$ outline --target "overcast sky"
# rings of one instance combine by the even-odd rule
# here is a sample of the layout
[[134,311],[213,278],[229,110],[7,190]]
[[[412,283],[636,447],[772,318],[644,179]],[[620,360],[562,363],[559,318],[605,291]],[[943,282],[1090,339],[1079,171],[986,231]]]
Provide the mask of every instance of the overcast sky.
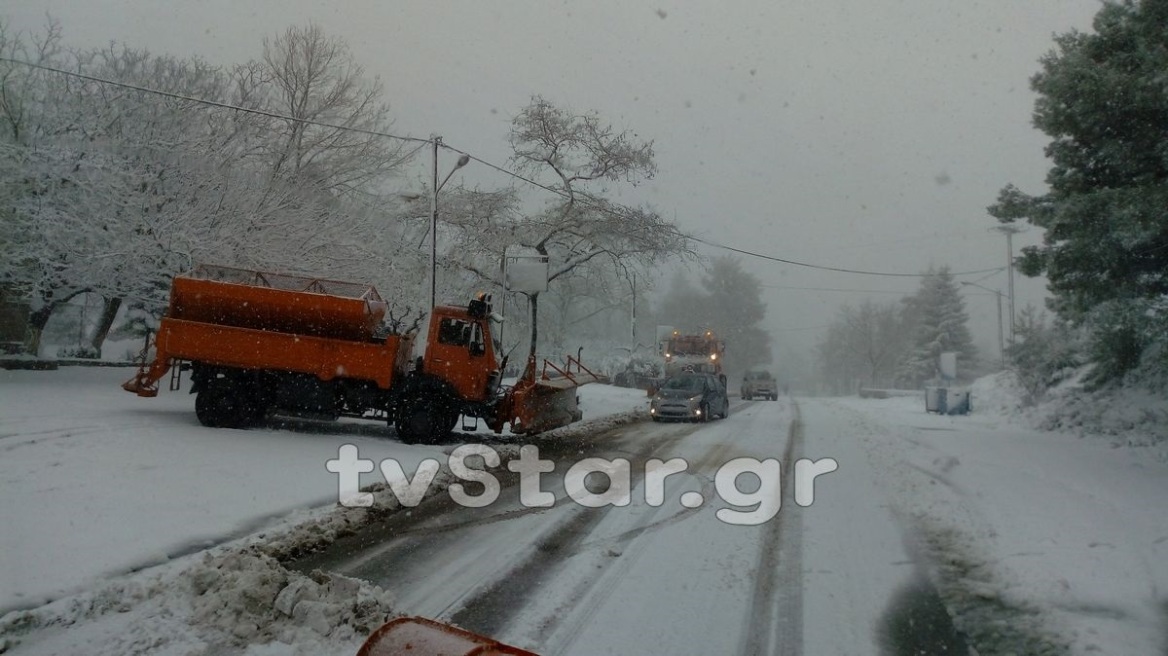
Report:
[[[1030,192],[1044,191],[1046,137],[1030,126],[1034,97],[1027,84],[1056,32],[1089,28],[1099,0],[1005,0],[958,2],[931,0],[760,0],[725,2],[380,1],[310,2],[306,0],[232,1],[25,0],[0,9],[20,29],[36,29],[47,11],[62,21],[68,45],[85,47],[113,41],[228,64],[259,57],[263,37],[295,23],[315,22],[349,42],[358,60],[386,83],[398,133],[423,137],[440,133],[448,143],[500,164],[506,162],[509,119],[536,93],[564,107],[594,111],[656,143],[659,176],[635,195],[695,234],[741,248],[829,266],[914,273],[934,263],[962,271],[1005,265],[1005,242],[984,210],[1008,181]],[[897,298],[890,294],[854,294],[783,287],[912,291],[916,281],[829,273],[746,258],[745,262],[768,286],[769,327],[784,344],[808,348],[840,303]],[[996,352],[994,296],[970,296],[967,301],[978,345]],[[1044,283],[1018,279],[1018,305],[1042,302]],[[503,183],[471,165],[463,170],[468,182]],[[1006,289],[1005,273],[980,281],[986,287]],[[1015,239],[1016,247],[1039,241],[1034,230]]]

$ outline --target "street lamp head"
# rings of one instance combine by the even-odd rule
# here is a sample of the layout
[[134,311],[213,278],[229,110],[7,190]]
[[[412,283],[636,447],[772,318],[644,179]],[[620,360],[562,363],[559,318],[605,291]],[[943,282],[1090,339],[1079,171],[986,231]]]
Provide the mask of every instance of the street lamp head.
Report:
[[457,169],[466,166],[470,160],[470,156],[467,154],[463,154],[458,160],[455,168]]
[[1028,227],[1014,223],[1003,223],[989,228],[989,231],[996,232],[1009,235],[1016,234],[1028,231]]

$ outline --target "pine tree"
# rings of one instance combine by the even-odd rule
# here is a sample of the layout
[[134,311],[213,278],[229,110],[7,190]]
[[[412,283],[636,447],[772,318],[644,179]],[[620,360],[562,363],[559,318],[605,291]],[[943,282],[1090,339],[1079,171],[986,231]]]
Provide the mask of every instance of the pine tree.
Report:
[[[1054,164],[1046,177],[1051,191],[1042,197],[1030,197],[1011,185],[1004,188],[989,212],[1004,223],[1024,220],[1045,230],[1043,246],[1024,249],[1019,268],[1027,275],[1046,275],[1055,300],[1049,305],[1060,317],[1093,332],[1094,383],[1102,383],[1119,377],[1145,362],[1152,353],[1168,354],[1168,213],[1168,128],[1168,94],[1164,94],[1164,71],[1168,69],[1168,3],[1161,0],[1106,2],[1094,19],[1094,34],[1072,32],[1055,37],[1056,48],[1041,59],[1041,71],[1031,79],[1032,88],[1039,94],[1034,113],[1034,125],[1053,139],[1045,151]],[[1158,367],[1168,369],[1163,359]]]
[[968,319],[963,299],[947,266],[938,270],[930,269],[922,280],[918,292],[907,300],[904,312],[907,323],[913,326],[913,343],[899,366],[898,377],[907,385],[918,386],[937,375],[938,359],[943,352],[956,352],[958,356],[958,372],[960,376],[976,362],[976,351],[967,325]]
[[675,277],[670,291],[662,303],[659,315],[665,323],[685,332],[711,330],[726,343],[726,369],[735,374],[751,367],[772,363],[771,337],[760,325],[766,318],[766,306],[761,297],[761,282],[758,277],[743,269],[740,262],[731,256],[714,259],[702,278],[700,288],[693,284],[683,275]]

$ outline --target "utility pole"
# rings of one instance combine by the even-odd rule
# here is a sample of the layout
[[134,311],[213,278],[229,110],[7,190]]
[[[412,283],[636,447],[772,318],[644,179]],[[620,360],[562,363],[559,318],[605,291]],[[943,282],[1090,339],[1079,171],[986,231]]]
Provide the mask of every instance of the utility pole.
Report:
[[455,172],[467,164],[470,160],[470,156],[465,154],[461,156],[455,165],[440,184],[438,180],[438,151],[442,141],[442,136],[432,135],[432,184],[430,233],[431,243],[430,265],[431,269],[431,311],[436,307],[436,280],[437,276],[436,265],[437,224],[438,210],[438,194],[441,189]]
[[507,249],[504,245],[501,261],[501,276],[500,285],[501,289],[500,298],[500,319],[498,333],[498,338],[500,346],[500,357],[506,354],[506,348],[503,339],[505,324],[505,318],[507,294],[507,258],[506,253]]
[[438,152],[441,136],[432,135],[432,185],[430,233],[431,239],[430,266],[431,264],[430,288],[431,312],[436,306],[436,272],[437,206],[439,188],[438,183]]
[[1001,364],[1004,366],[1006,361],[1002,321],[1002,293],[995,291],[997,312],[998,328],[998,339]]
[[963,281],[960,284],[964,286],[970,286],[978,288],[994,294],[996,297],[996,302],[998,325],[998,334],[999,350],[1002,366],[1004,366],[1006,361],[1002,321],[1003,318],[1002,313],[1002,292],[985,287],[976,283]]
[[631,335],[632,339],[631,344],[630,356],[634,355],[637,346],[636,323],[636,304],[637,300],[636,291],[636,274],[633,270],[631,279],[632,295],[631,324]]
[[1017,226],[1013,224],[1002,224],[992,229],[1006,235],[1007,251],[1008,289],[1009,299],[1009,341],[1012,346],[1015,341],[1015,296],[1014,273],[1014,263],[1012,243],[1012,238],[1014,234],[1025,231],[1025,228]]

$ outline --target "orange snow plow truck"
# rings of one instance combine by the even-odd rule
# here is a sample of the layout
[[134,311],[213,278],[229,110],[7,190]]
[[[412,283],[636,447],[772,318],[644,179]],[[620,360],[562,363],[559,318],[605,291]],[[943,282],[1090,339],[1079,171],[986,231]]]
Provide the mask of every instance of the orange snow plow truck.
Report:
[[156,350],[152,363],[144,359],[138,373],[122,387],[145,398],[157,395],[159,381],[170,371],[170,389],[179,389],[183,361],[189,362],[197,417],[204,426],[241,428],[261,420],[270,410],[330,417],[349,416],[384,419],[395,427],[403,443],[437,442],[454,429],[461,415],[469,430],[481,419],[497,434],[508,424],[514,434],[534,434],[579,421],[577,386],[599,379],[569,355],[562,366],[530,358],[522,376],[511,386],[502,385],[503,362],[498,362],[492,334],[490,296],[481,295],[466,306],[437,306],[431,314],[424,353],[413,359],[413,335],[386,334],[382,324],[388,305],[372,286],[206,265],[173,280],[168,309],[148,347]]

